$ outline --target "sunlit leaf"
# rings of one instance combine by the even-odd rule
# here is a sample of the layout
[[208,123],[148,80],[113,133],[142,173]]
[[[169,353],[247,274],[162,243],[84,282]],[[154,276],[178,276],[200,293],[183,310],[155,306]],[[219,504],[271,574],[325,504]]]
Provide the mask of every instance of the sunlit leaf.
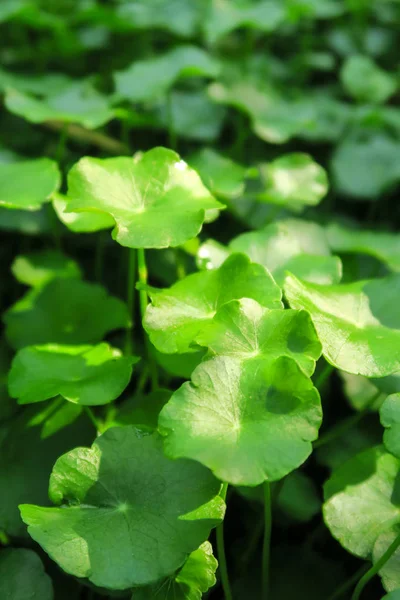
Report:
[[0,163],[0,206],[13,209],[20,209],[34,211],[39,210],[42,204],[49,201],[53,193],[57,191],[60,185],[60,174],[56,163],[48,158],[40,158],[27,161],[12,163]]

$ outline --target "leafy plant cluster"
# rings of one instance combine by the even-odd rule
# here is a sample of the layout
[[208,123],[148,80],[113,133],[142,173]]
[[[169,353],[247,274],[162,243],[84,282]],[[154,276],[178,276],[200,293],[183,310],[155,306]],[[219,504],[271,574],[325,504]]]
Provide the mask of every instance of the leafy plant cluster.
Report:
[[396,68],[400,4],[393,0],[4,0],[0,4],[0,228],[1,232],[0,441],[0,599],[99,600],[106,597],[133,600],[182,600],[219,599],[395,600],[400,598],[400,258],[398,190],[400,137],[399,78]]

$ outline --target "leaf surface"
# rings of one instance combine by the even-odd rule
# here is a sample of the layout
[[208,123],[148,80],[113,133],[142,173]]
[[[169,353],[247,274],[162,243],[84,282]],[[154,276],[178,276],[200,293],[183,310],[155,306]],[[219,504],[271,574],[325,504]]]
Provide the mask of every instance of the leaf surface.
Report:
[[57,191],[60,185],[61,181],[60,173],[56,162],[47,158],[40,158],[27,161],[22,161],[15,163],[0,163],[0,207],[33,211],[39,210],[42,204],[49,201],[53,193]]

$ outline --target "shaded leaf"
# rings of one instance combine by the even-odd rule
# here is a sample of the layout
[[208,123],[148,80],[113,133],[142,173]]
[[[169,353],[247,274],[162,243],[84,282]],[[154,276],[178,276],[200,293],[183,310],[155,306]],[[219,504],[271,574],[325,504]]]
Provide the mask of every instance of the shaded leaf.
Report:
[[79,265],[72,259],[58,251],[50,250],[46,250],[24,255],[20,255],[15,258],[11,266],[11,270],[14,276],[19,282],[34,288],[41,288],[51,280],[57,278],[76,278],[80,279],[82,275]]
[[37,598],[41,600],[53,600],[53,588],[51,580],[45,572],[43,565],[38,555],[31,550],[19,548],[6,548],[0,550],[0,596],[5,600],[26,600],[29,598]]
[[400,392],[387,397],[380,409],[380,415],[381,423],[385,429],[383,439],[386,449],[400,459]]

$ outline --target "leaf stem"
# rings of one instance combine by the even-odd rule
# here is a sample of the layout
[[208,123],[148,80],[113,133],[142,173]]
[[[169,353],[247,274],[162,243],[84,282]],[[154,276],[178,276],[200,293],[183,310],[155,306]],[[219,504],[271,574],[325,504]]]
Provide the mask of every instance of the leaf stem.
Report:
[[135,249],[130,248],[128,258],[128,274],[127,281],[128,279],[127,290],[127,302],[128,312],[131,320],[131,324],[127,328],[126,335],[126,339],[125,350],[127,354],[132,354],[132,331],[134,319],[135,299],[135,291],[136,269],[136,253]]
[[[157,367],[152,354],[150,342],[146,332],[144,330],[144,338],[146,346],[149,367],[153,391],[158,388],[158,374]],[[148,271],[145,258],[145,252],[143,248],[139,248],[137,251],[138,257],[138,279],[141,284],[147,285],[148,279]],[[140,301],[140,307],[142,322],[144,318],[148,302],[148,295],[146,289],[141,289],[139,293]]]
[[65,154],[66,142],[68,138],[68,125],[67,123],[63,123],[60,133],[58,143],[56,149],[55,156],[56,162],[61,163],[63,159]]
[[359,569],[349,578],[336,590],[333,593],[327,600],[339,600],[347,591],[353,587],[353,586],[366,571],[369,567],[367,565],[363,564],[361,568]]
[[264,498],[264,533],[262,557],[262,599],[267,600],[268,598],[269,583],[270,551],[271,538],[272,520],[272,514],[271,491],[270,483],[267,481],[263,484]]
[[95,416],[92,410],[89,406],[84,406],[84,411],[95,428],[97,433],[101,433],[102,429],[101,425]]
[[351,600],[359,600],[361,594],[365,587],[371,579],[375,576],[391,557],[400,545],[400,532],[398,535],[386,551],[376,563],[361,577],[352,595]]
[[[129,149],[122,143],[115,139],[110,137],[105,134],[98,131],[93,131],[76,124],[71,123],[66,126],[67,134],[69,138],[88,144],[99,147],[101,149],[112,154],[130,155]],[[63,122],[55,120],[51,120],[43,122],[43,126],[54,131],[61,131],[65,125]]]
[[[224,541],[224,527],[223,522],[217,526],[216,531],[217,550],[220,575],[225,598],[225,600],[232,600],[233,598],[229,578],[226,557]],[[228,483],[223,483],[220,495],[223,500],[226,501],[228,487]]]
[[102,279],[103,272],[103,268],[105,243],[105,238],[102,232],[99,232],[96,243],[95,260],[95,278],[97,283],[101,283]]

